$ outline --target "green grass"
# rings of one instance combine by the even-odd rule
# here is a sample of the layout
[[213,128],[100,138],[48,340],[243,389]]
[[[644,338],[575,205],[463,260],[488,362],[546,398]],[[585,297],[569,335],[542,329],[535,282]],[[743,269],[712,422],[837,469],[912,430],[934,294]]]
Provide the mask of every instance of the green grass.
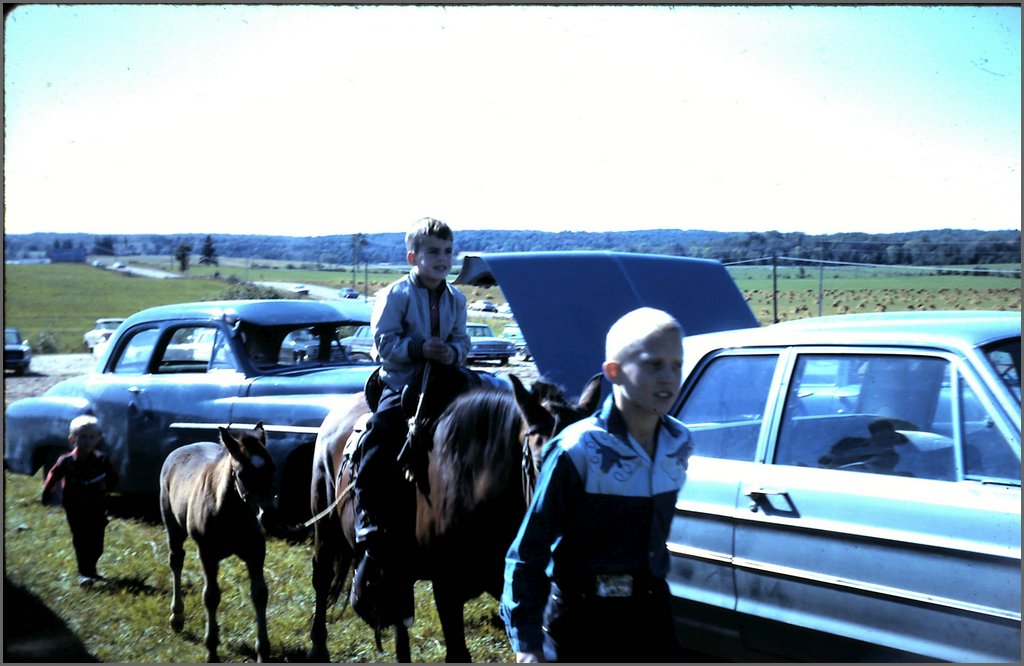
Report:
[[[185,592],[186,620],[184,631],[178,635],[169,628],[171,582],[163,526],[135,519],[114,518],[107,527],[105,551],[98,568],[107,580],[87,589],[79,588],[69,531],[61,508],[40,505],[41,477],[5,474],[5,576],[35,594],[81,638],[90,652],[102,661],[125,663],[194,663],[206,661],[203,640],[206,613],[202,603],[203,578],[193,541],[187,541],[183,585]],[[314,602],[311,580],[311,546],[270,539],[265,570],[269,588],[268,622],[272,661],[303,661],[310,644],[308,637]],[[218,615],[221,631],[221,660],[235,662],[254,661],[254,622],[245,567],[236,557],[223,561],[219,578],[223,596]],[[371,631],[350,609],[337,606],[328,613],[329,648],[334,662],[394,662],[394,645],[391,631],[384,632],[383,652],[376,649]],[[469,648],[476,662],[508,662],[514,659],[497,612],[497,601],[483,596],[466,605],[465,615]],[[419,582],[416,589],[416,622],[410,631],[413,662],[443,662],[444,645],[428,582]]]
[[215,298],[229,286],[226,282],[193,278],[158,280],[132,276],[114,271],[102,270],[83,264],[52,264],[48,265],[6,265],[4,280],[4,318],[6,326],[16,327],[36,347],[37,336],[45,331],[55,339],[59,353],[87,352],[82,338],[84,333],[92,329],[96,319],[103,317],[126,317],[144,308],[176,302],[207,300]]
[[[300,282],[335,287],[350,285],[351,273],[307,268],[288,269],[285,262],[261,262],[250,268],[244,260],[221,259],[221,266],[192,266],[186,278],[163,280],[134,277],[81,264],[13,265],[5,266],[5,325],[18,328],[39,353],[45,351],[36,343],[40,332],[53,337],[58,353],[85,352],[82,336],[99,317],[124,317],[154,305],[219,298],[230,288],[233,280]],[[1021,284],[1019,278],[977,275],[936,275],[902,269],[827,268],[822,275],[822,314],[907,310],[987,309],[1020,311],[1021,307]],[[762,267],[745,269],[733,267],[730,271],[761,324],[771,323],[777,310],[779,321],[818,315],[819,278],[816,270],[806,269],[801,278],[798,268],[784,267],[779,270],[777,302],[773,304],[771,271]],[[488,299],[500,304],[505,301],[498,287],[460,287],[468,300]],[[371,294],[399,277],[401,270],[376,270],[369,275]],[[173,270],[165,259],[153,257],[131,262]],[[498,335],[503,325],[476,316],[475,320],[490,323]],[[361,274],[356,287],[362,290]]]

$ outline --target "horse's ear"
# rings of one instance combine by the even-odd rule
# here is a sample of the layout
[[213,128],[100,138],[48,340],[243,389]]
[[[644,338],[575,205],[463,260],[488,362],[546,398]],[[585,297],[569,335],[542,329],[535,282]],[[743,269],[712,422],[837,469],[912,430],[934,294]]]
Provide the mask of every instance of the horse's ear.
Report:
[[526,421],[531,425],[542,425],[553,427],[553,419],[551,415],[524,386],[516,375],[510,373],[509,378],[512,383],[517,403]]
[[232,457],[238,458],[241,453],[241,446],[239,441],[224,427],[219,427],[220,438],[221,442],[227,449],[229,453]]
[[253,431],[255,432],[258,439],[265,445],[266,443],[266,438],[264,426],[262,421],[259,421],[254,427]]
[[603,377],[603,373],[597,373],[587,383],[582,394],[579,399],[578,403],[580,408],[588,414],[594,413],[597,409],[600,403],[601,393],[601,386]]

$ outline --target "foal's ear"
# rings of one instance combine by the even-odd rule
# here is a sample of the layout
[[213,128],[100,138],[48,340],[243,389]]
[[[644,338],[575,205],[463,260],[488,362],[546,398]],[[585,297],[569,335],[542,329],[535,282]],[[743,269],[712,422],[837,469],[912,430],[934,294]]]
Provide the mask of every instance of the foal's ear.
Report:
[[230,455],[235,458],[239,458],[241,454],[241,445],[237,438],[235,438],[225,427],[219,427],[220,438],[221,442],[227,449]]
[[603,373],[597,373],[587,383],[582,394],[579,399],[578,403],[580,408],[588,414],[594,413],[597,409],[600,403],[601,393],[601,384],[604,376]]

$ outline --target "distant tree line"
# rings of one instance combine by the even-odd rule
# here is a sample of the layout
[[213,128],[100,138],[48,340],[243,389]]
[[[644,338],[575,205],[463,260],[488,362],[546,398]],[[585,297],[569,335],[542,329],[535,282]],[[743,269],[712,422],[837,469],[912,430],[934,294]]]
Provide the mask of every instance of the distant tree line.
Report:
[[[1021,263],[1021,231],[937,230],[882,234],[851,232],[820,235],[776,232],[727,232],[663,229],[619,232],[570,232],[455,230],[456,253],[595,250],[651,253],[714,259],[729,263],[779,256],[818,260],[893,265],[979,265],[997,263]],[[370,233],[309,237],[216,234],[132,235],[43,233],[5,235],[5,255],[7,259],[27,258],[53,247],[85,247],[91,254],[112,256],[163,255],[180,259],[183,247],[202,247],[200,263],[217,264],[220,257],[313,262],[330,265],[401,263],[405,254],[403,233]]]

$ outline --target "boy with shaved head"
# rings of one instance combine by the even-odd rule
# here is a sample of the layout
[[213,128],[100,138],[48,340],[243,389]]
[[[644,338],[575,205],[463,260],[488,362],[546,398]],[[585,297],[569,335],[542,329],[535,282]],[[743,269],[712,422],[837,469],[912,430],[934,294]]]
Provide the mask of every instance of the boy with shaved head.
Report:
[[682,384],[682,330],[675,318],[657,309],[641,308],[622,316],[608,331],[603,371],[613,390],[598,413],[565,429],[549,446],[533,499],[507,558],[501,610],[517,661],[628,662],[680,661],[683,653],[675,635],[665,578],[669,564],[667,541],[675,500],[683,482],[691,449],[689,432],[669,414]]

